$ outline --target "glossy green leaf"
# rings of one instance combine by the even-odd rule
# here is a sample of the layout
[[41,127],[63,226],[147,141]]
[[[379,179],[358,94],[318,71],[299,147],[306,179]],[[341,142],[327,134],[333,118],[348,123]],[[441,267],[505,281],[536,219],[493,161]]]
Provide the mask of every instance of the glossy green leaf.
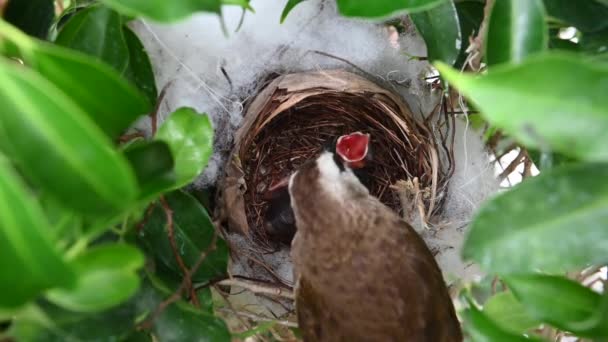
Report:
[[[190,195],[180,191],[176,191],[164,196],[172,212],[174,233],[177,249],[186,267],[191,268],[196,262],[201,254],[206,251],[214,236],[214,226],[205,209]],[[157,203],[142,231],[140,238],[147,251],[166,266],[173,270],[177,274],[183,274],[176,260],[169,240],[166,214],[161,206]],[[193,281],[204,282],[225,274],[228,260],[228,249],[226,244],[223,240],[218,238],[216,245],[216,249],[207,256],[199,269],[193,276]]]
[[503,0],[496,1],[492,9],[491,18],[488,29],[486,49],[486,56],[488,64],[492,65],[509,62],[516,63],[522,62],[529,55],[540,52],[546,49],[548,42],[548,29],[545,22],[544,9],[542,0]]
[[160,341],[167,342],[200,341],[227,342],[231,342],[231,335],[224,322],[220,318],[199,311],[184,302],[178,302],[168,307],[157,319],[154,326],[156,334]]
[[487,270],[497,273],[514,273],[539,270],[548,271],[562,271],[608,262],[608,230],[605,226],[605,221],[608,216],[608,182],[598,181],[608,178],[608,164],[575,164],[545,171],[538,176],[527,180],[510,191],[502,194],[485,204],[479,211],[473,222],[467,239],[463,248],[464,257],[478,262]]
[[129,52],[123,32],[122,18],[118,13],[104,6],[95,5],[78,12],[71,17],[63,27],[56,38],[55,43],[59,45],[73,49],[94,57],[108,64],[121,74],[125,71],[129,62]]
[[340,13],[345,16],[358,17],[365,17],[369,18],[378,17],[384,17],[396,14],[399,12],[407,11],[411,13],[428,10],[437,5],[448,0],[401,0],[397,1],[393,0],[337,0],[338,8]]
[[74,274],[53,246],[50,236],[51,230],[37,201],[26,189],[26,185],[20,180],[8,161],[0,153],[0,271],[0,308],[15,308],[38,296],[41,291],[51,287],[71,285],[75,279]]
[[172,155],[168,145],[164,142],[160,141],[149,141],[135,144],[125,151],[125,155],[129,161],[136,175],[140,189],[140,197],[144,198],[162,193],[162,191],[172,187],[175,182],[175,175],[173,171],[174,163]]
[[521,65],[498,67],[479,77],[461,74],[442,63],[437,63],[437,67],[445,79],[452,84],[478,107],[489,123],[504,130],[526,146],[542,150],[552,149],[569,156],[584,160],[595,161],[608,159],[608,105],[608,85],[605,81],[608,77],[608,65],[583,60],[578,56],[566,54],[546,54],[530,58]]
[[[159,341],[211,341],[215,342],[230,341],[230,334],[224,322],[220,319],[205,311],[202,311],[182,301],[179,301],[169,306],[160,316],[155,319],[154,327],[152,331]],[[140,301],[142,309],[148,312],[152,312],[157,308],[159,304],[174,292],[174,289],[165,288],[165,284],[159,284],[154,279],[154,274],[142,284],[142,289],[139,295],[144,300]],[[205,302],[201,301],[201,306],[206,307]]]
[[148,55],[143,45],[138,37],[128,27],[124,26],[123,28],[126,41],[129,52],[129,63],[124,74],[133,84],[137,86],[142,93],[146,95],[149,101],[153,106],[157,101],[157,89],[151,63]]
[[548,15],[573,26],[584,32],[593,32],[608,28],[608,7],[600,1],[592,0],[579,0],[575,1],[569,0],[543,0],[545,6],[547,11]]
[[26,175],[49,194],[60,200],[62,204],[86,215],[93,215],[115,213],[122,210],[135,199],[137,189],[135,178],[125,159],[113,149],[107,138],[66,95],[46,80],[30,70],[4,61],[0,61],[0,106],[3,112],[0,118],[0,124],[10,143],[11,157],[15,159]]
[[190,108],[180,108],[171,114],[169,117],[158,130],[156,134],[156,139],[166,142],[170,147],[175,160],[175,168],[177,181],[176,188],[186,185],[195,179],[202,171],[205,167],[212,152],[213,138],[213,129],[210,121],[207,115],[202,115]]
[[[37,51],[33,66],[44,76],[69,95],[78,105],[82,107],[95,123],[101,128],[112,138],[116,138],[141,115],[148,113],[151,109],[151,105],[144,95],[126,81],[114,70],[108,66],[85,56],[68,50],[47,46]],[[85,85],[94,85],[94,91]]]
[[89,312],[104,310],[122,303],[133,295],[139,287],[140,279],[136,272],[144,263],[144,258],[140,251],[130,245],[110,244],[93,248],[73,261],[73,266],[79,275],[75,287],[55,289],[48,292],[47,298],[56,304],[74,311]]
[[174,21],[184,18],[201,11],[207,12],[220,13],[221,0],[174,0],[170,1],[162,0],[102,0],[100,1],[113,8],[119,12],[126,15],[141,17],[141,16],[160,21]]
[[[14,51],[9,50],[24,60],[31,67],[36,70],[66,94],[107,134],[112,138],[117,138],[137,117],[150,111],[151,105],[144,95],[122,78],[119,73],[109,66],[86,55],[69,49],[46,43],[34,41],[0,20],[0,32],[6,34],[7,39],[15,45]],[[8,51],[6,43],[3,47]]]
[[463,315],[466,323],[465,328],[471,342],[520,342],[533,341],[537,342],[541,340],[534,338],[529,338],[509,332],[503,329],[495,322],[489,318],[482,312],[473,306],[472,306],[463,313]]
[[124,338],[135,329],[136,303],[131,300],[119,306],[102,312],[88,313],[74,312],[66,310],[46,302],[40,303],[43,313],[53,321],[49,324],[21,317],[14,321],[9,334],[18,341],[37,342],[47,342],[114,341],[132,341]]
[[483,308],[483,312],[498,325],[508,331],[521,334],[532,328],[539,326],[541,322],[538,320],[531,317],[527,312],[524,306],[515,298],[511,292],[502,292],[495,295],[486,302]]
[[51,227],[51,233],[57,247],[58,247],[63,251],[70,247],[81,238],[80,234],[82,233],[82,217],[76,213],[66,208],[58,201],[54,198],[41,194],[39,196],[39,200]]
[[571,280],[559,276],[539,275],[521,275],[519,276],[510,276],[504,279],[510,288],[532,316],[564,330],[573,332],[582,337],[589,337],[604,338],[608,337],[608,308],[603,307],[601,295]]
[[11,0],[5,6],[3,18],[23,31],[28,34],[45,40],[55,15],[54,0]]
[[284,22],[286,18],[293,9],[295,7],[299,4],[303,2],[305,0],[288,0],[287,4],[285,6],[280,19],[280,23],[282,23]]
[[419,32],[424,39],[427,47],[427,54],[430,61],[440,60],[451,65],[455,64],[461,50],[463,42],[462,41],[461,28],[456,8],[453,1],[449,0],[424,12],[412,13],[410,16]]
[[474,0],[469,0],[467,1],[460,1],[455,3],[456,8],[459,20],[462,39],[461,47],[456,65],[457,68],[461,68],[464,64],[468,54],[466,52],[469,45],[469,39],[477,35],[484,16],[484,3]]

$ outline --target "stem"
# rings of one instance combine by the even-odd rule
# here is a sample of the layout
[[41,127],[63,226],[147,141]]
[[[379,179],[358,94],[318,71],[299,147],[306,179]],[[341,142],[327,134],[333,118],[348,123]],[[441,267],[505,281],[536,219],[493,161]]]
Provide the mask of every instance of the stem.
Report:
[[89,240],[85,237],[81,237],[81,238],[77,240],[75,244],[67,251],[66,250],[65,257],[68,259],[73,259],[83,251],[85,250],[88,245]]

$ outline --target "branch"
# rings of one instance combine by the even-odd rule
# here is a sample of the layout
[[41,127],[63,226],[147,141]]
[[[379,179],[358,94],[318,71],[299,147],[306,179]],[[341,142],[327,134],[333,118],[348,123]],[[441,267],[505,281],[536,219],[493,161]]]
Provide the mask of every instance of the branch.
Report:
[[293,300],[295,297],[293,292],[280,287],[259,283],[249,281],[245,281],[233,279],[228,279],[220,281],[216,285],[230,286],[234,286],[242,288],[250,291],[257,294],[263,294],[286,298]]
[[237,311],[233,311],[223,308],[219,308],[218,311],[233,314],[247,318],[248,318],[256,322],[273,322],[279,325],[296,328],[298,327],[298,323],[286,320],[278,320],[261,316],[246,312]]
[[470,65],[473,70],[478,71],[481,65],[481,61],[485,53],[485,43],[492,10],[495,0],[487,0],[484,9],[484,18],[480,26],[479,32],[477,36],[473,39],[469,48],[467,52],[472,53],[473,55],[470,61]]
[[520,149],[519,153],[516,157],[504,170],[498,177],[498,181],[501,182],[511,174],[523,160],[526,154],[526,153],[525,149],[521,148]]
[[214,230],[214,235],[210,244],[204,251],[202,251],[197,260],[191,269],[187,270],[183,280],[179,287],[172,295],[162,302],[161,302],[157,308],[150,316],[147,320],[143,322],[138,326],[138,330],[148,330],[153,326],[154,322],[159,315],[170,305],[174,303],[180,299],[183,291],[187,288],[188,283],[187,280],[191,279],[192,275],[197,272],[201,265],[208,255],[216,249],[217,235],[218,235],[216,230]]
[[193,287],[191,278],[188,273],[188,269],[183,260],[180,254],[175,238],[173,215],[173,212],[169,206],[164,196],[160,196],[160,202],[162,207],[165,213],[167,221],[168,238],[170,243],[172,252],[180,269],[184,275],[184,280],[186,284],[186,288],[190,295],[192,303],[195,307],[199,307],[199,302]]

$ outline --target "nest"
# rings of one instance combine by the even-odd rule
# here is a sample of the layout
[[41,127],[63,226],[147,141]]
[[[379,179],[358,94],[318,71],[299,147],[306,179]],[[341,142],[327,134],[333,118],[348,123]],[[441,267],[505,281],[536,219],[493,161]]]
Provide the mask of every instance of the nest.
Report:
[[291,74],[280,76],[268,84],[248,106],[243,124],[235,136],[235,145],[222,188],[223,206],[229,229],[250,237],[262,246],[272,247],[273,243],[264,228],[265,215],[268,205],[265,194],[271,186],[292,173],[301,165],[316,156],[326,143],[341,135],[358,131],[370,134],[373,162],[368,171],[370,192],[384,203],[399,213],[404,215],[403,196],[409,191],[425,216],[429,217],[440,210],[442,202],[441,189],[445,188],[452,168],[451,158],[445,145],[446,137],[437,138],[431,129],[421,120],[417,120],[401,97],[360,76],[344,71],[336,70]]

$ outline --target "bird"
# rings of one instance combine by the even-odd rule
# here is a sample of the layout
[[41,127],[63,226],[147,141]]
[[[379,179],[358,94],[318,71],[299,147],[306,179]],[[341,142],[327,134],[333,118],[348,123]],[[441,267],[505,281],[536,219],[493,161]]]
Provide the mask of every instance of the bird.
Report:
[[[291,206],[291,202],[288,187],[289,175],[269,187],[268,191],[263,195],[263,199],[268,202],[268,206],[264,214],[264,231],[269,240],[285,245],[290,245],[296,231],[295,219]],[[371,178],[366,167],[372,161],[370,145],[370,135],[359,132],[353,132],[330,140],[324,144],[324,149],[335,151],[337,156],[353,170],[361,181],[364,184],[369,188],[371,182]]]
[[[297,230],[290,249],[294,268],[296,314],[304,342],[372,341],[449,342],[463,341],[460,325],[439,267],[424,241],[409,224],[371,194],[355,175],[347,162],[331,151],[323,151],[316,159],[302,166],[290,178],[288,187]],[[366,151],[358,145],[366,143],[353,136],[346,140],[358,146],[349,160],[359,159],[357,152]]]

